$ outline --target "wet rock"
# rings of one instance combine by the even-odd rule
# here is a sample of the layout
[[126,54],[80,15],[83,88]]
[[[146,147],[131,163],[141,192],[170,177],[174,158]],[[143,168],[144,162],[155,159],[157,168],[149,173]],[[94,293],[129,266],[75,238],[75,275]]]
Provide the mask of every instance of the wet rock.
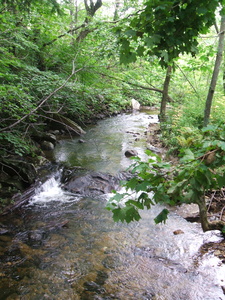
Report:
[[42,150],[50,151],[54,150],[54,144],[48,141],[43,141],[42,143],[41,141],[41,146]]
[[98,293],[104,293],[105,291],[105,289],[103,287],[96,283],[92,281],[90,282],[85,282],[84,285],[85,290]]
[[131,150],[126,150],[125,152],[125,156],[128,157],[137,156],[138,154],[139,153],[135,150],[133,150],[129,149]]
[[33,242],[41,242],[44,237],[45,234],[44,231],[40,230],[36,230],[29,232],[28,236],[30,241]]
[[185,219],[190,222],[198,222],[199,220],[199,209],[197,204],[183,204],[175,208],[175,212],[179,215]]
[[5,227],[0,226],[0,235],[5,235],[3,234],[9,233],[9,229],[8,229]]
[[108,277],[108,274],[106,272],[102,271],[98,271],[96,281],[96,283],[100,285],[104,285],[104,284]]
[[[32,135],[32,139],[37,142],[37,143],[41,145],[45,142],[49,142],[54,146],[56,145],[57,141],[56,135],[50,132],[34,132]],[[45,150],[44,148],[43,150]]]
[[[37,174],[34,164],[33,166],[33,162],[28,159],[15,157],[4,159],[4,163],[0,161],[1,172],[0,173],[0,181],[1,187],[3,191],[8,186],[15,187],[15,188],[20,190],[25,188],[34,182],[37,175]],[[4,176],[1,174],[5,174]]]
[[11,242],[12,238],[12,237],[4,235],[0,236],[0,241],[7,242]]
[[140,104],[136,99],[132,98],[131,101],[131,105],[133,110],[140,110]]
[[225,296],[225,286],[221,286],[222,289]]
[[56,145],[57,141],[57,139],[55,135],[51,133],[45,133],[44,137],[43,135],[43,140],[51,142],[54,146]]
[[156,147],[151,145],[152,144],[148,144],[147,147],[147,149],[155,153],[161,153],[162,151],[162,149]]
[[177,230],[176,230],[172,233],[175,235],[183,234],[185,233],[181,230],[179,229]]
[[119,183],[120,181],[119,177],[116,177],[106,173],[95,172],[91,172],[80,176],[79,174],[75,175],[76,174],[72,173],[72,176],[70,176],[66,178],[64,176],[64,183],[63,187],[64,189],[73,193],[88,196],[94,197],[109,193],[113,190],[119,187]]
[[3,215],[9,214],[10,213],[28,202],[33,195],[35,194],[35,190],[36,184],[33,185],[29,187],[22,195],[18,193],[19,194],[14,195],[12,199],[13,199],[13,204],[10,205],[6,207],[2,214]]
[[119,257],[113,256],[107,256],[102,262],[103,266],[108,269],[113,269],[119,266],[120,264],[120,262]]

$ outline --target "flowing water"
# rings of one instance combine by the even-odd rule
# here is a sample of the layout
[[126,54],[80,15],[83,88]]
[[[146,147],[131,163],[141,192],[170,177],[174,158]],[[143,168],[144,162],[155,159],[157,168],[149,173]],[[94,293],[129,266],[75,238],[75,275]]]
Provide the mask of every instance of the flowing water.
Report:
[[[223,263],[210,252],[203,255],[199,250],[202,245],[210,241],[217,242],[221,239],[218,231],[203,233],[199,224],[188,222],[175,213],[170,214],[168,222],[164,225],[155,225],[153,219],[162,208],[156,206],[150,211],[143,211],[141,221],[129,224],[113,223],[111,214],[104,209],[107,196],[92,199],[65,193],[60,186],[60,171],[38,188],[35,195],[26,207],[5,219],[0,220],[2,226],[7,223],[11,229],[10,234],[0,234],[0,255],[1,261],[0,280],[0,299],[9,299],[40,300],[45,299],[66,300],[81,299],[154,300],[210,300],[225,299],[221,286],[225,286],[225,268]],[[66,162],[72,166],[79,165],[93,170],[115,174],[119,171],[126,169],[131,161],[123,155],[126,149],[136,149],[140,156],[144,157],[145,133],[148,123],[156,121],[156,116],[143,113],[139,113],[135,115],[122,115],[102,121],[89,129],[84,137],[86,143],[80,143],[79,139],[65,140],[60,143],[55,151],[55,161],[60,162]],[[174,231],[179,229],[184,233],[175,235]]]

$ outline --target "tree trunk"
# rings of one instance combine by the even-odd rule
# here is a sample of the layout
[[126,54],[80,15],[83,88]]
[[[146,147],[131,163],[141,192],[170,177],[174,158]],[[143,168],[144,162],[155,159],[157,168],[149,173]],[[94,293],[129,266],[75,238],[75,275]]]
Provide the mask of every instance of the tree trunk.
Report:
[[118,15],[118,11],[121,4],[120,0],[115,0],[115,7],[114,16],[113,20],[116,21],[118,20],[119,16]]
[[166,107],[167,101],[169,97],[168,95],[170,79],[171,79],[172,66],[170,64],[167,68],[167,71],[166,76],[164,82],[163,90],[163,94],[161,102],[160,113],[159,117],[161,122],[165,122],[166,118]]
[[207,216],[207,209],[205,201],[205,197],[203,195],[199,200],[197,204],[198,204],[200,216],[200,220],[202,228],[204,232],[209,230],[212,228],[210,228]]
[[[93,1],[94,0],[89,0],[89,5],[87,1],[88,0],[84,0],[85,8],[87,13],[87,17],[85,18],[84,25],[87,25],[94,16],[96,12],[102,5],[102,0],[96,0],[95,4]],[[88,34],[94,30],[95,29],[90,29],[87,28],[83,29],[77,37],[76,40],[78,43],[84,40]]]
[[212,103],[213,98],[217,81],[221,63],[222,61],[224,47],[225,27],[225,16],[224,14],[221,18],[221,24],[219,36],[219,40],[217,54],[212,77],[209,89],[208,94],[205,105],[204,117],[204,121],[203,126],[207,126],[209,122],[210,115]]
[[203,195],[199,200],[197,203],[199,208],[200,220],[202,229],[204,232],[212,230],[219,230],[223,232],[225,227],[225,222],[221,220],[218,220],[210,222],[208,221],[207,212],[207,207],[205,201],[205,196]]

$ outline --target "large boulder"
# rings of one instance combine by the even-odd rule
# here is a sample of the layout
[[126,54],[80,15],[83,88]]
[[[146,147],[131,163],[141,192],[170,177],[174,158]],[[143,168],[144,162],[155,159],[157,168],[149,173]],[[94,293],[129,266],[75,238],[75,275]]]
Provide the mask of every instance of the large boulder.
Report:
[[41,144],[41,149],[45,151],[50,151],[54,150],[54,144],[50,142],[45,140],[46,141],[41,142],[40,146]]
[[67,191],[77,194],[90,197],[94,197],[106,194],[111,192],[119,188],[121,180],[124,180],[130,176],[130,175],[124,172],[119,174],[116,176],[107,173],[95,172],[81,172],[76,170],[76,169],[68,171],[68,170],[64,170],[62,178],[62,188]]
[[129,149],[124,152],[126,153],[124,153],[126,157],[131,157],[139,155],[137,154],[139,153],[135,150],[133,149]]
[[140,106],[141,106],[139,102],[133,98],[131,100],[131,105],[133,110],[140,110]]

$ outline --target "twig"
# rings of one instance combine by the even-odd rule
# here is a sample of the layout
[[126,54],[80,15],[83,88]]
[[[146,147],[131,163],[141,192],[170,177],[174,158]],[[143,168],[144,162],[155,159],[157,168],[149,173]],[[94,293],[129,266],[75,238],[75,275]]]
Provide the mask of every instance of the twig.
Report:
[[225,211],[225,206],[224,206],[220,214],[220,220],[222,220],[224,209]]
[[[17,170],[9,165],[4,164],[1,160],[0,164],[1,164],[3,168],[5,167],[6,167],[14,171],[21,180],[27,183],[28,183],[27,179],[26,181],[25,178],[22,177]],[[2,169],[2,173],[3,171],[6,175],[7,174],[4,170],[4,169]]]
[[185,78],[188,82],[189,84],[192,88],[198,97],[199,99],[200,97],[200,96],[197,91],[193,85],[184,72],[181,67],[177,64],[175,64],[181,72]]
[[211,206],[211,205],[216,193],[216,190],[211,197],[207,211],[208,213],[209,211],[209,210]]

